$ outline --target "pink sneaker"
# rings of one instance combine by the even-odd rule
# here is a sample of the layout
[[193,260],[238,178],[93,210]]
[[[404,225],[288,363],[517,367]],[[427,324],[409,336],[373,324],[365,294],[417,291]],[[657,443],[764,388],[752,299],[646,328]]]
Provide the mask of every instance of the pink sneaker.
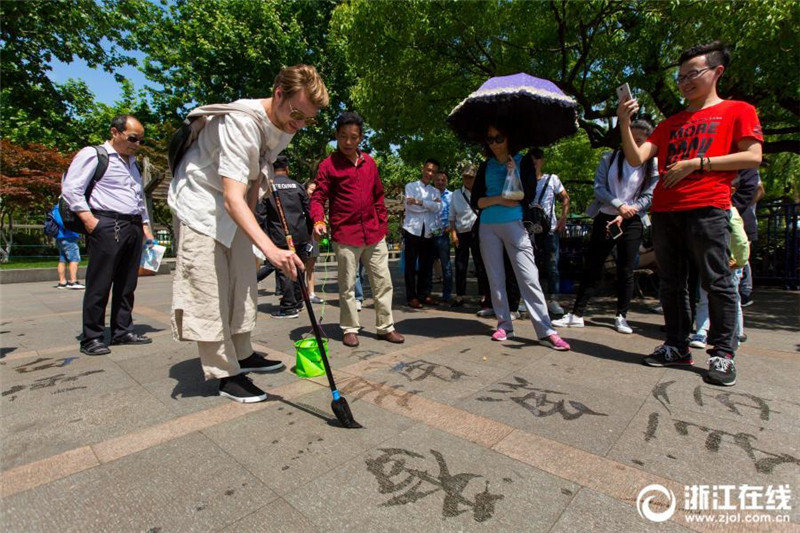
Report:
[[491,336],[492,340],[497,341],[504,341],[509,338],[513,337],[513,331],[507,331],[502,328],[498,328]]
[[569,344],[565,341],[556,333],[541,340],[549,342],[554,350],[561,351],[569,351],[571,348]]

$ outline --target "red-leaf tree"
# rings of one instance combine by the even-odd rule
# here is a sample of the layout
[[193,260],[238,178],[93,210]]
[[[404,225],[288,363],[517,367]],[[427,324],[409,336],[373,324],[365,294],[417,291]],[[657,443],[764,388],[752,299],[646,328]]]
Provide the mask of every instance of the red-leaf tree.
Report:
[[19,213],[43,212],[54,204],[59,194],[61,175],[69,165],[70,159],[56,150],[35,143],[24,147],[16,145],[6,140],[0,140],[0,262],[8,262],[13,241],[13,230],[14,216]]

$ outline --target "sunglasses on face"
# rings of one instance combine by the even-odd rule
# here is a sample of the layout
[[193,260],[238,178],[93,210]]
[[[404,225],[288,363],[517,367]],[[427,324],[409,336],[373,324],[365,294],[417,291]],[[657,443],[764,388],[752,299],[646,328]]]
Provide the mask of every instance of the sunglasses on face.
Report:
[[312,126],[317,123],[317,119],[314,117],[308,117],[304,115],[301,111],[294,108],[290,102],[289,104],[290,110],[289,114],[292,120],[300,121],[304,122],[308,126]]
[[499,134],[495,136],[487,136],[486,139],[487,144],[491,145],[492,144],[501,144],[505,142],[506,140],[506,136],[502,134]]
[[141,145],[145,145],[146,143],[144,137],[139,137],[132,135],[128,135],[126,138],[128,142],[133,143],[137,143]]

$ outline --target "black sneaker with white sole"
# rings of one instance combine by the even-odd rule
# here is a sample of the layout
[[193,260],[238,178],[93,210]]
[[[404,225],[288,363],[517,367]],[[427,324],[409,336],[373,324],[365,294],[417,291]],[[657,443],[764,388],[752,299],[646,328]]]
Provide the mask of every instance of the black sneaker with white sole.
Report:
[[271,318],[284,319],[293,319],[298,318],[299,314],[298,309],[294,308],[296,309],[282,310],[278,311],[271,314]]
[[284,369],[286,365],[281,361],[267,359],[256,353],[253,353],[252,355],[245,359],[239,361],[241,372],[272,372]]
[[691,351],[687,347],[682,354],[678,348],[664,344],[659,346],[648,356],[643,359],[643,364],[648,366],[659,367],[689,365],[693,365],[693,360]]
[[241,403],[255,403],[267,400],[267,394],[255,385],[252,382],[248,377],[242,374],[223,378],[219,382],[219,395],[224,396]]
[[721,356],[712,356],[709,360],[709,369],[703,379],[710,384],[724,386],[733,386],[736,382],[737,373],[733,358],[727,355]]

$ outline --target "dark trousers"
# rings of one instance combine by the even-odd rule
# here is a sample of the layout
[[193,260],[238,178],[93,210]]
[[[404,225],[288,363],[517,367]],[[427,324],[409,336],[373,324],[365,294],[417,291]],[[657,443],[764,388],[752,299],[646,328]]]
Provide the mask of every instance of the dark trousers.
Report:
[[480,295],[488,294],[489,290],[488,281],[481,256],[477,234],[470,232],[458,233],[458,245],[455,250],[455,277],[456,293],[459,297],[463,297],[466,293],[467,280],[470,252],[472,255],[475,271],[478,282],[478,291]]
[[432,270],[433,264],[438,257],[440,261],[442,272],[443,296],[443,300],[448,301],[452,294],[453,275],[450,254],[450,249],[451,245],[449,235],[445,233],[434,238],[433,237],[434,257],[431,263],[431,274],[427,277],[430,281],[426,289],[426,295],[431,293],[432,289]]
[[[407,303],[414,299],[423,299],[429,295],[428,289],[431,284],[432,268],[435,251],[434,239],[416,236],[403,229],[405,261],[405,286]],[[419,260],[419,272],[416,268]]]
[[622,222],[622,235],[616,239],[607,236],[606,225],[616,217],[601,212],[594,219],[590,240],[585,256],[584,270],[573,308],[573,315],[583,316],[589,301],[596,293],[597,287],[602,278],[605,260],[616,246],[617,286],[617,314],[626,316],[633,293],[634,283],[634,272],[643,235],[643,226],[640,216],[635,216]]
[[138,270],[141,258],[143,241],[143,231],[141,223],[118,220],[100,215],[98,224],[92,233],[86,237],[89,256],[86,278],[86,287],[83,303],[83,343],[96,339],[103,340],[106,306],[111,292],[111,339],[119,338],[132,330],[132,310],[134,303],[134,294],[138,281]]
[[275,270],[281,296],[279,305],[282,312],[293,312],[303,304],[302,294],[299,283],[293,281],[280,270]]
[[693,210],[677,212],[659,212],[653,214],[653,242],[659,270],[661,296],[667,333],[666,344],[684,350],[687,346],[687,336],[692,332],[692,322],[688,283],[688,266],[690,262],[697,268],[700,284],[708,294],[710,326],[707,343],[714,347],[707,351],[712,355],[734,355],[734,336],[736,332],[736,290],[732,281],[729,265],[730,249],[729,212],[718,208],[707,207]]

